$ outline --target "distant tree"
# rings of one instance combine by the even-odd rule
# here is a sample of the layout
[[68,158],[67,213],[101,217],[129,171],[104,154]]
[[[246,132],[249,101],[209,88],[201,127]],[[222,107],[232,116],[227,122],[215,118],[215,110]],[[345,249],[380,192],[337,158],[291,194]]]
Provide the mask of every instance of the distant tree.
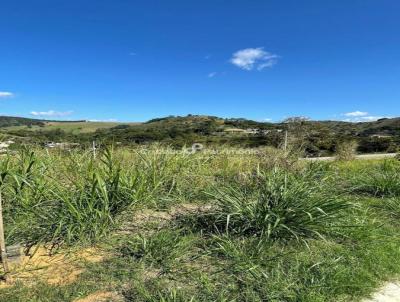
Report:
[[336,159],[342,161],[346,161],[353,160],[355,157],[358,144],[357,142],[353,140],[354,141],[348,141],[342,142],[337,144],[336,149]]
[[358,150],[359,151],[363,153],[382,152],[388,152],[391,147],[393,142],[392,138],[386,137],[367,137],[369,138],[364,138],[360,139],[359,143]]
[[297,117],[290,117],[284,120],[283,124],[285,129],[283,130],[287,131],[287,146],[291,151],[299,154],[304,155],[306,149],[308,134],[308,124],[309,118],[301,116]]

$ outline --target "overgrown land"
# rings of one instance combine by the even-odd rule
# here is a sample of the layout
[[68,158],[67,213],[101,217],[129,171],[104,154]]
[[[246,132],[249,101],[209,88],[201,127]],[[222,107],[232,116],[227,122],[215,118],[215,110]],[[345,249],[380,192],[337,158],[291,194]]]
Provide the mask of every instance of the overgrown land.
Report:
[[[358,301],[372,292],[384,281],[398,278],[400,271],[400,161],[396,159],[373,161],[340,161],[321,163],[301,161],[292,149],[283,150],[267,147],[248,149],[217,147],[195,152],[177,150],[160,144],[130,147],[104,147],[95,154],[90,150],[45,150],[31,146],[2,156],[0,163],[0,185],[3,202],[7,245],[22,244],[29,255],[44,251],[56,257],[91,250],[101,258],[94,261],[80,261],[78,270],[64,280],[51,282],[40,273],[47,267],[38,267],[28,275],[13,270],[8,276],[13,278],[12,283],[0,285],[0,301],[144,301]],[[62,273],[64,263],[58,265],[52,276]]]

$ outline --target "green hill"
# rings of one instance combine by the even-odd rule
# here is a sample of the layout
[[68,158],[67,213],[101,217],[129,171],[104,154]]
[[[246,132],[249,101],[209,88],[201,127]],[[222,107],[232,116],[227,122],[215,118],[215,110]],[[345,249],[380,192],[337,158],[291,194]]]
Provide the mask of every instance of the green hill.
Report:
[[18,126],[44,126],[44,121],[42,120],[19,117],[5,116],[0,116],[0,128]]
[[213,116],[197,115],[189,115],[187,116],[171,116],[153,119],[143,123],[94,122],[84,121],[52,121],[13,117],[0,117],[0,131],[37,142],[50,141],[61,141],[90,142],[94,140],[105,142],[117,142],[123,144],[143,144],[155,142],[160,142],[180,147],[198,142],[210,145],[227,145],[245,147],[255,147],[267,145],[277,147],[282,145],[286,131],[288,131],[289,144],[300,146],[308,155],[323,155],[333,153],[338,142],[354,140],[358,142],[360,152],[394,152],[400,147],[400,118],[384,119],[372,122],[355,123],[339,121],[311,121],[300,118],[293,118],[280,123],[259,122],[242,118],[221,118]]

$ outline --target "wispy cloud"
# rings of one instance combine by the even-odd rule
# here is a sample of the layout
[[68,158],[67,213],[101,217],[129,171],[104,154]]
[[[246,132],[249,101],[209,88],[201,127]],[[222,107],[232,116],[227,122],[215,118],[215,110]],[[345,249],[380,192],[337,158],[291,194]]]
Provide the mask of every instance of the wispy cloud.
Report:
[[118,120],[114,118],[109,118],[111,119],[88,119],[89,122],[117,122]]
[[352,112],[345,113],[342,115],[349,117],[359,117],[366,116],[370,113],[367,112],[359,111],[356,111]]
[[130,52],[129,55],[132,56],[136,56],[138,54],[135,52]]
[[243,49],[233,53],[232,57],[230,60],[231,63],[240,68],[246,70],[254,70],[252,69],[262,70],[266,68],[271,67],[277,63],[279,56],[266,51],[261,47],[257,48],[249,48]]
[[46,111],[31,111],[30,114],[34,116],[43,117],[62,117],[71,115],[73,112],[74,111],[69,111],[61,112],[53,110],[50,110]]
[[215,77],[217,74],[217,72],[212,72],[208,74],[208,77],[211,78]]
[[378,120],[384,118],[390,118],[386,116],[382,116],[372,115],[367,112],[358,110],[356,111],[350,112],[341,114],[341,115],[347,117],[342,121],[351,122],[369,122]]
[[369,122],[376,121],[383,118],[389,118],[391,117],[383,116],[363,116],[361,117],[347,118],[342,121],[357,123],[358,122]]
[[5,91],[0,91],[0,98],[10,98],[14,96],[14,93]]

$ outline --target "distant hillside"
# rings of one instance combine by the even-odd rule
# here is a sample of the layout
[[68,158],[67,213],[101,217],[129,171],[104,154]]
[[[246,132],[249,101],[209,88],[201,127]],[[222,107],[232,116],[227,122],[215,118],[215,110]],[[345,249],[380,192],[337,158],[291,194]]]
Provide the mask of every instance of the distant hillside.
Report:
[[[165,127],[165,128],[185,126],[193,128],[200,127],[208,125],[208,128],[224,129],[228,128],[249,129],[286,129],[291,119],[283,122],[277,123],[262,122],[250,120],[242,118],[233,118],[225,119],[213,116],[189,115],[183,117],[175,116],[153,119],[145,123],[146,127]],[[396,136],[400,135],[400,117],[398,118],[386,118],[371,122],[359,122],[357,123],[341,121],[324,121],[302,120],[301,125],[311,130],[324,130],[339,134],[363,137],[373,135],[389,135]]]
[[32,125],[39,126],[44,126],[44,122],[42,120],[34,119],[19,117],[4,116],[0,116],[0,128],[6,127],[19,126],[34,126]]
[[308,155],[319,155],[332,154],[339,142],[354,140],[359,144],[358,150],[363,153],[378,152],[393,152],[400,148],[400,118],[384,119],[372,122],[355,123],[339,121],[309,121],[302,118],[292,118],[284,122],[278,123],[259,122],[242,118],[230,118],[226,119],[213,116],[195,115],[187,116],[171,116],[153,119],[143,123],[92,122],[80,121],[69,122],[40,120],[12,117],[0,117],[0,125],[2,132],[6,132],[12,135],[26,138],[33,141],[61,141],[90,142],[94,140],[105,142],[127,144],[143,144],[155,142],[161,142],[177,147],[187,146],[197,142],[209,145],[230,145],[244,147],[256,147],[266,145],[278,147],[282,145],[287,130],[289,143],[300,146]]
[[379,134],[384,135],[400,135],[400,118],[390,118],[392,119],[385,118],[374,122],[362,123],[359,125],[361,129],[360,133],[363,135]]
[[78,123],[87,122],[83,120],[75,121],[56,121],[52,120],[36,119],[20,117],[6,116],[0,116],[0,128],[10,127],[27,126],[37,126],[42,127],[46,126],[47,123],[64,123],[62,124],[71,123]]

